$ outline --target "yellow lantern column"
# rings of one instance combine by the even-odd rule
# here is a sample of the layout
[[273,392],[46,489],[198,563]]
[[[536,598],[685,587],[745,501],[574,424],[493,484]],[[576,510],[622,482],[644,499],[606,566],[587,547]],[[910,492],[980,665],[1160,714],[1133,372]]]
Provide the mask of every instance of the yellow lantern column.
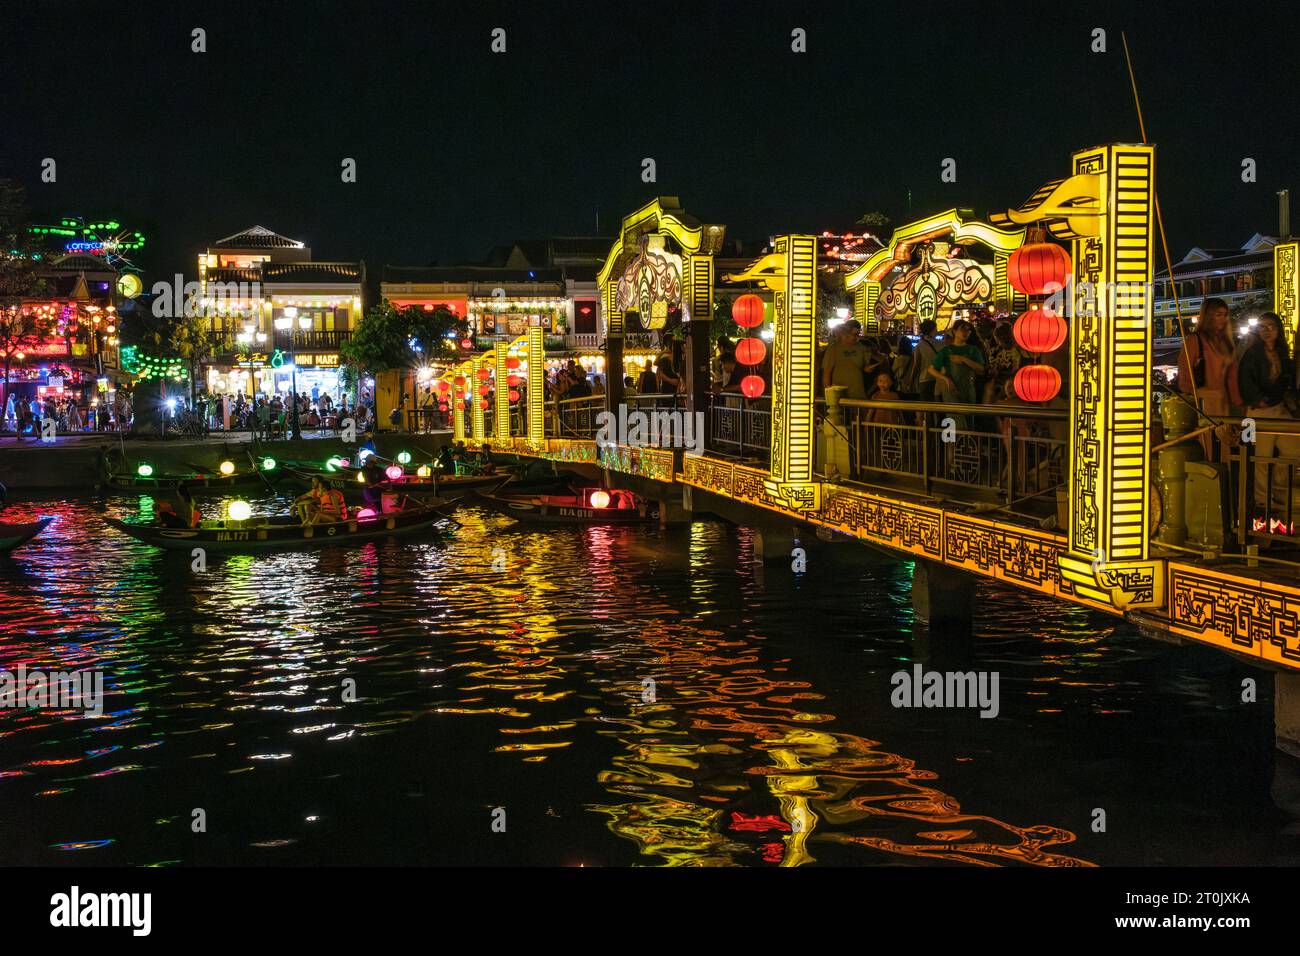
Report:
[[1163,605],[1165,576],[1162,562],[1149,560],[1151,365],[1151,290],[1154,206],[1154,150],[1146,145],[1106,145],[1073,154],[1072,182],[1086,182],[1095,195],[1095,228],[1075,231],[1072,245],[1074,290],[1071,335],[1071,456],[1069,550],[1060,560],[1061,571],[1081,595],[1122,609]]
[[784,280],[774,292],[774,332],[772,370],[772,411],[770,477],[764,481],[766,490],[789,507],[799,510],[817,510],[820,506],[820,482],[814,480],[815,435],[814,430],[816,324],[816,240],[813,236],[789,235],[775,239],[775,252],[783,261],[782,269]]
[[1274,248],[1274,310],[1281,319],[1293,354],[1298,340],[1297,335],[1300,331],[1300,242],[1279,243]]
[[505,342],[497,342],[494,349],[495,355],[495,418],[494,425],[495,439],[502,444],[508,444],[510,439],[510,413],[506,366],[509,345]]
[[454,380],[456,376],[453,372],[452,379],[451,402],[454,440],[458,442],[465,441],[465,423],[463,387],[457,386]]
[[617,306],[617,277],[610,277],[602,287],[602,312],[605,328],[606,409],[615,411],[623,401],[624,314]]
[[541,449],[545,440],[544,422],[545,418],[545,368],[544,329],[535,326],[529,328],[527,334],[528,363],[527,386],[527,437],[535,449]]
[[472,433],[473,440],[477,443],[481,443],[485,436],[484,410],[482,404],[482,398],[478,392],[479,381],[478,374],[479,369],[485,367],[485,356],[474,356],[470,361],[470,371],[468,389],[470,393],[471,409]]
[[864,330],[869,333],[876,333],[880,331],[879,322],[875,315],[875,309],[881,288],[881,283],[875,280],[867,279],[858,284],[854,290],[853,311],[854,318],[860,322]]

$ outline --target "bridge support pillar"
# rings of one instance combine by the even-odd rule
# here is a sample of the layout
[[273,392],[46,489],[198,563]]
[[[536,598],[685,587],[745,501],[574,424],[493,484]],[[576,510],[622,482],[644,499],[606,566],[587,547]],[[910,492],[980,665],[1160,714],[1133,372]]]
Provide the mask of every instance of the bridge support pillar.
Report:
[[692,515],[681,498],[659,498],[657,502],[658,508],[658,519],[661,526],[673,524],[689,523],[692,519]]
[[968,632],[971,628],[975,579],[968,573],[939,562],[918,559],[915,563],[912,591],[913,606],[916,616],[932,628],[961,629]]
[[788,562],[793,560],[794,548],[802,546],[798,529],[793,526],[766,526],[754,528],[752,542],[754,563],[763,563],[784,560]]

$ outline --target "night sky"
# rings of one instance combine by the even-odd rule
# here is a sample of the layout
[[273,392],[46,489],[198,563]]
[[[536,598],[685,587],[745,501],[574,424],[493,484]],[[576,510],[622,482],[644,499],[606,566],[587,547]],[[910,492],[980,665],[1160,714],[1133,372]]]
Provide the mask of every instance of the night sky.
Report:
[[[1297,18],[1283,5],[1192,6],[1003,4],[791,4],[323,2],[7,2],[0,4],[0,174],[24,183],[36,218],[113,215],[149,237],[139,261],[152,281],[179,269],[192,277],[196,255],[207,243],[256,223],[309,243],[317,259],[365,259],[374,281],[384,265],[478,261],[494,245],[551,235],[584,235],[613,233],[617,219],[654,195],[679,195],[688,212],[744,238],[848,226],[867,210],[881,210],[898,222],[958,205],[985,213],[1019,203],[1044,180],[1065,174],[1070,151],[1101,142],[1140,139],[1119,34],[1128,30],[1149,135],[1156,144],[1159,193],[1175,260],[1191,245],[1237,247],[1256,231],[1276,232],[1276,189],[1300,186],[1296,171]],[[1107,28],[1109,53],[1090,52],[1092,28]],[[506,28],[508,53],[490,53],[490,30]],[[808,53],[789,52],[793,27],[807,29]],[[57,159],[58,183],[40,183],[40,161]],[[342,158],[358,160],[358,183],[340,182]],[[207,53],[192,54],[190,30],[207,29]],[[640,181],[642,158],[656,159],[658,183]],[[940,182],[940,162],[957,159],[957,183]],[[1241,182],[1242,158],[1258,161],[1258,182]]]

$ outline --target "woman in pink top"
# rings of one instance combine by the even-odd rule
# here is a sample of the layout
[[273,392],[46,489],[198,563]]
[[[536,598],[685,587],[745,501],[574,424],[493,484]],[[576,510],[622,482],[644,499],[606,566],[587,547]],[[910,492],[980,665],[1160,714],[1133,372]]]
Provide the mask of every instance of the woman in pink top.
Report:
[[[1234,361],[1234,346],[1229,327],[1229,312],[1227,304],[1220,298],[1208,298],[1203,301],[1194,332],[1186,336],[1184,349],[1180,353],[1178,380],[1179,391],[1190,398],[1194,390],[1201,412],[1216,423],[1226,421],[1231,412],[1227,389],[1228,370]],[[1201,435],[1208,461],[1213,459],[1212,432]]]

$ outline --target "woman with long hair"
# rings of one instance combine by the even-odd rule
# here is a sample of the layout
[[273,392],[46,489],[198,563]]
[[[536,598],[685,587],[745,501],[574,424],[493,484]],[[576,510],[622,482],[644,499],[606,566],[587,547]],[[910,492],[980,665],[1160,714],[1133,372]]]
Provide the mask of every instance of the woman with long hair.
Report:
[[[1284,401],[1295,386],[1295,373],[1280,317],[1271,311],[1259,316],[1255,331],[1255,340],[1241,358],[1238,375],[1238,382],[1248,418],[1294,420]],[[1300,458],[1300,437],[1268,433],[1268,421],[1261,421],[1257,430],[1254,451],[1257,462],[1255,470],[1255,500],[1258,505],[1266,504],[1271,465],[1268,461],[1276,455],[1293,459]],[[1288,484],[1283,468],[1281,474],[1273,473],[1273,503],[1285,508],[1285,489]]]
[[[1229,308],[1223,299],[1210,297],[1203,300],[1193,332],[1185,337],[1184,347],[1180,353],[1177,386],[1182,393],[1190,398],[1194,393],[1200,411],[1218,424],[1230,416],[1231,410],[1227,389],[1228,370],[1234,363],[1234,346],[1229,323]],[[1202,437],[1208,460],[1213,458],[1213,433],[1205,433]]]

